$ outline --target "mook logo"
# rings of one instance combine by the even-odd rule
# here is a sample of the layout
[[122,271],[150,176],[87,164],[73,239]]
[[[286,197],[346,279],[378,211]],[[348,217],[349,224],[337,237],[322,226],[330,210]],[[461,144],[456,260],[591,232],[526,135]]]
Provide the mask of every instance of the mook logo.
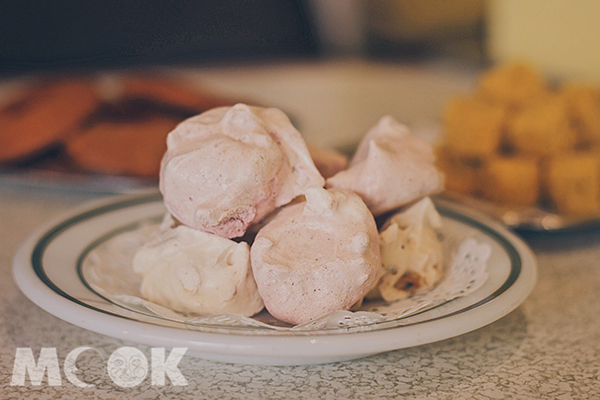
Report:
[[[135,347],[120,347],[111,354],[106,363],[108,375],[116,385],[127,388],[136,386],[143,382],[151,370],[151,384],[157,386],[165,386],[167,376],[173,386],[187,386],[188,382],[177,367],[188,348],[174,348],[165,359],[165,348],[151,348],[151,358],[150,365],[145,354]],[[42,348],[36,363],[32,348],[17,348],[10,386],[25,386],[27,375],[32,386],[41,385],[44,377],[47,373],[48,382],[49,386],[61,386],[62,382],[57,352],[56,348]],[[75,363],[80,354],[86,351],[94,351],[101,355],[99,351],[92,347],[82,346],[71,351],[65,358],[63,368],[64,374],[68,381],[77,387],[84,388],[94,387],[95,385],[81,381],[76,374],[78,370]]]

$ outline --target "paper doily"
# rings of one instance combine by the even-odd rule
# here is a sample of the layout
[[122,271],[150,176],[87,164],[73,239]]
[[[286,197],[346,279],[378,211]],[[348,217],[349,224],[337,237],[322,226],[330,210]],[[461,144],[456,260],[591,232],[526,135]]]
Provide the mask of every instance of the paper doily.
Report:
[[232,314],[209,316],[190,315],[178,312],[143,299],[139,291],[141,278],[133,272],[132,261],[136,252],[157,228],[157,222],[142,224],[135,229],[111,237],[91,250],[80,265],[82,278],[88,286],[98,294],[114,304],[136,314],[157,317],[189,329],[227,332],[236,329],[263,334],[271,332],[310,333],[321,331],[361,331],[373,329],[387,323],[391,323],[395,326],[401,325],[406,318],[463,296],[471,294],[483,285],[487,278],[487,261],[490,257],[491,247],[472,238],[459,238],[446,235],[442,237],[443,254],[445,262],[445,275],[435,288],[392,303],[378,302],[365,302],[358,311],[336,311],[309,322],[295,326],[278,321],[265,311],[251,318]]

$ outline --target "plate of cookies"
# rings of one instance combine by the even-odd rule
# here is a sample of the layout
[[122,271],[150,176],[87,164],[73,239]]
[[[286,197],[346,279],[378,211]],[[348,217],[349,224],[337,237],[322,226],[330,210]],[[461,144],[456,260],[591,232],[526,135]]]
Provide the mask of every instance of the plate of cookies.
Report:
[[509,226],[517,229],[550,231],[596,225],[600,222],[600,91],[594,86],[569,82],[549,84],[537,70],[525,64],[507,64],[486,71],[480,76],[475,91],[450,100],[445,110],[441,127],[441,140],[437,149],[438,165],[446,174],[446,196],[496,216]]
[[22,245],[15,258],[13,271],[19,287],[36,304],[59,318],[99,333],[152,345],[189,348],[190,353],[211,360],[249,364],[292,365],[342,361],[442,340],[474,330],[503,317],[525,300],[536,280],[535,258],[527,246],[499,223],[482,214],[433,196],[443,190],[444,176],[436,167],[433,146],[413,135],[408,128],[387,115],[367,132],[350,161],[323,149],[311,150],[282,110],[239,104],[214,108],[182,122],[169,132],[160,170],[160,190],[108,199],[76,210],[40,228]]
[[157,185],[160,160],[166,149],[166,134],[181,120],[213,107],[230,104],[230,100],[183,83],[169,75],[157,72],[131,72],[116,74],[104,73],[82,76],[57,76],[4,82],[0,89],[0,182],[30,186],[54,187],[99,192],[125,192]]

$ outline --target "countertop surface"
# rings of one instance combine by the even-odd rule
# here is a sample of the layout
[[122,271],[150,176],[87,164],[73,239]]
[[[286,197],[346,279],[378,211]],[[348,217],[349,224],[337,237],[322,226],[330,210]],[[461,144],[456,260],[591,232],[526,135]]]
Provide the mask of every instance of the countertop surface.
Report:
[[94,347],[106,356],[124,345],[134,345],[149,354],[147,347],[121,341],[87,331],[64,322],[43,311],[32,303],[19,291],[11,276],[12,257],[19,245],[39,224],[100,195],[8,186],[0,186],[0,268],[4,279],[0,280],[0,398],[4,399],[157,398],[262,399],[300,398],[304,399],[351,398],[496,399],[507,398],[530,399],[600,399],[600,230],[554,234],[530,234],[524,237],[538,257],[539,269],[538,282],[529,298],[513,312],[495,323],[465,335],[436,343],[351,361],[324,365],[281,367],[247,366],[216,363],[184,356],[178,366],[190,385],[183,387],[170,386],[158,387],[145,382],[134,388],[122,388],[111,381],[101,358],[85,353],[78,360],[79,376],[83,381],[94,383],[96,388],[80,389],[63,378],[62,386],[48,386],[46,377],[41,386],[10,386],[16,351],[20,347],[32,348],[36,358],[42,347],[55,347],[61,363],[70,351],[81,346]]
[[274,367],[222,364],[185,356],[178,365],[189,386],[152,386],[148,379],[134,388],[123,388],[113,383],[107,373],[105,360],[91,352],[85,352],[77,360],[77,375],[81,380],[95,384],[94,388],[78,388],[63,377],[61,386],[49,386],[46,377],[40,386],[32,386],[28,379],[24,386],[10,386],[17,348],[31,348],[36,359],[41,348],[56,348],[61,365],[69,351],[81,346],[93,347],[106,357],[122,346],[134,346],[149,355],[148,347],[118,340],[78,328],[48,314],[29,301],[18,289],[12,278],[12,258],[19,245],[37,226],[80,204],[109,195],[47,188],[36,188],[0,182],[0,295],[0,399],[188,399],[342,399],[349,398],[372,399],[400,398],[413,399],[600,399],[600,239],[600,229],[555,234],[522,234],[539,259],[538,282],[528,299],[513,312],[492,324],[465,335],[440,342],[378,355],[358,360],[323,365]]

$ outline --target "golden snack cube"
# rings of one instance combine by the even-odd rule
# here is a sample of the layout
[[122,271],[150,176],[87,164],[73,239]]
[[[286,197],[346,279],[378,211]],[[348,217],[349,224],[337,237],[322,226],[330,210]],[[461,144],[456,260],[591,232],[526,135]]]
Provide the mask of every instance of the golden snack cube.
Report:
[[585,144],[596,144],[600,143],[600,91],[590,86],[576,85],[566,85],[561,91],[561,94],[564,99],[571,125],[577,133],[581,142]]
[[509,121],[507,127],[507,142],[519,152],[540,156],[556,154],[573,148],[577,140],[575,131],[571,128],[565,101],[557,95],[548,95],[544,99],[531,104],[516,113]]
[[481,171],[480,162],[469,160],[454,156],[448,149],[439,146],[436,150],[436,163],[438,167],[445,175],[445,190],[452,192],[469,195],[473,195],[477,193],[478,189],[478,179]]
[[543,95],[546,91],[546,87],[543,78],[539,72],[530,66],[523,64],[516,63],[505,65],[491,69],[483,73],[478,82],[478,88],[480,93],[486,98],[492,101],[510,108],[519,108]]
[[453,99],[446,108],[444,117],[445,137],[445,145],[452,153],[466,157],[485,157],[495,153],[500,145],[505,112],[502,107],[487,103],[476,97],[464,97]]
[[548,161],[546,174],[547,189],[558,212],[569,215],[582,216],[596,215],[599,211],[600,175],[598,158],[597,154],[592,153],[572,152],[554,157]]
[[484,197],[496,203],[504,205],[521,206],[536,205],[539,195],[540,182],[539,165],[538,160],[532,157],[516,156],[506,157],[498,156],[489,159],[486,164],[481,184]]

